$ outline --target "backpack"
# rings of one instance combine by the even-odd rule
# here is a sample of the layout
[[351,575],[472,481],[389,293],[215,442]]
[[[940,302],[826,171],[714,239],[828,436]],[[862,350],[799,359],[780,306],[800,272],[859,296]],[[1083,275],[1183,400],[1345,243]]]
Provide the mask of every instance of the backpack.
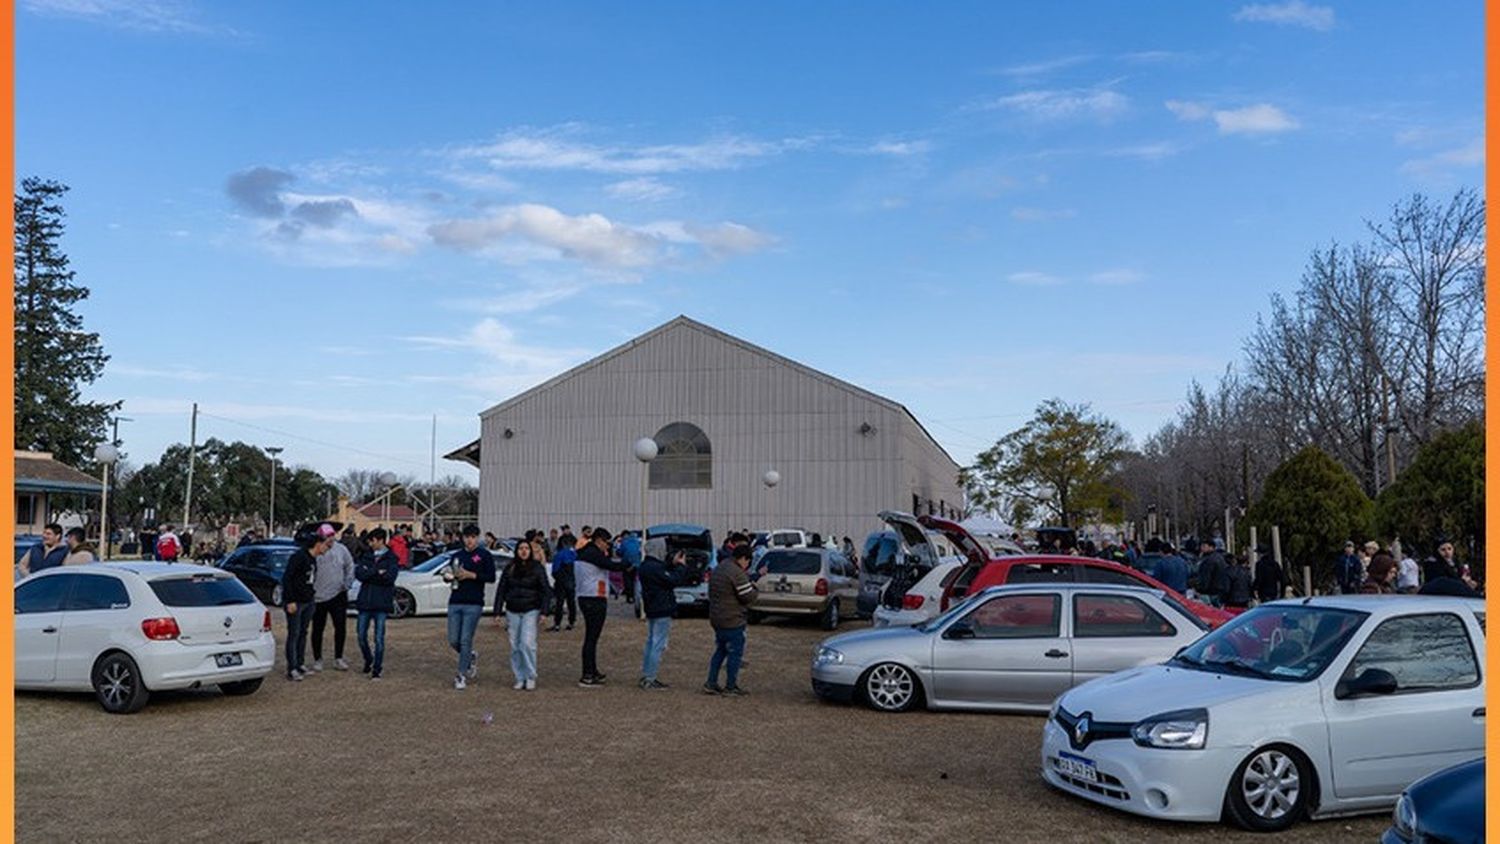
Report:
[[173,561],[177,560],[179,550],[176,538],[170,535],[166,535],[161,538],[158,543],[157,552],[158,557],[164,560]]

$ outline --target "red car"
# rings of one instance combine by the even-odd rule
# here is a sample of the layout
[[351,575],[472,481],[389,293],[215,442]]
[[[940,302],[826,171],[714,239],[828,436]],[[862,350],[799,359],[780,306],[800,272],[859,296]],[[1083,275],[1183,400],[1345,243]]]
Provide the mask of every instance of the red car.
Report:
[[927,542],[925,530],[940,532],[969,559],[948,582],[942,597],[940,610],[945,610],[968,595],[996,585],[1047,582],[1088,582],[1139,586],[1162,591],[1184,605],[1188,611],[1214,629],[1232,618],[1233,614],[1190,599],[1141,571],[1101,559],[1061,555],[1031,555],[991,558],[980,543],[960,525],[952,521],[928,515],[918,517],[887,511],[880,516],[902,535],[908,546]]

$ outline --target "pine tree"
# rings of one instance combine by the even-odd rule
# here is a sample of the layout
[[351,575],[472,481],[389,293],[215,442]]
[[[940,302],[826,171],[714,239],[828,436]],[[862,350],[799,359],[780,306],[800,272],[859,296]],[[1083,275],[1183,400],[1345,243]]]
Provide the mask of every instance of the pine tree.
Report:
[[24,179],[14,201],[15,397],[15,442],[16,448],[48,451],[61,461],[75,466],[91,460],[92,447],[104,439],[108,417],[120,404],[80,401],[80,384],[95,382],[108,359],[97,333],[83,331],[82,318],[73,308],[89,296],[89,289],[78,283],[60,246],[65,214],[60,199],[69,188],[55,181],[31,177]]

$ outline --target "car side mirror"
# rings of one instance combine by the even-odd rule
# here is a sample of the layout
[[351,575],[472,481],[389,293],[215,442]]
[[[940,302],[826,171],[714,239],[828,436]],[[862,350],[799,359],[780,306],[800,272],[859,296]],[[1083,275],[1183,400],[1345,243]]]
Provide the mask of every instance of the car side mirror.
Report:
[[966,621],[959,621],[950,626],[943,634],[944,638],[951,640],[971,639],[975,638],[975,632],[971,624]]
[[1390,695],[1398,689],[1398,681],[1389,671],[1378,668],[1369,668],[1362,672],[1356,678],[1340,680],[1335,689],[1335,696],[1339,699],[1355,698],[1370,695]]

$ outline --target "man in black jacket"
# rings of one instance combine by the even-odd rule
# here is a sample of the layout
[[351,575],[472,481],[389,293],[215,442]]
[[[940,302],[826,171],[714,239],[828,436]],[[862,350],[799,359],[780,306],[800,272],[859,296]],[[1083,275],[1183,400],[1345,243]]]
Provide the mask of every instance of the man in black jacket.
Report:
[[1228,571],[1223,552],[1218,550],[1212,539],[1205,539],[1200,543],[1201,553],[1197,575],[1196,592],[1209,604],[1216,607],[1223,607],[1223,594],[1228,585]]
[[629,565],[611,558],[610,551],[612,537],[609,531],[601,527],[594,529],[587,543],[580,549],[575,564],[575,586],[580,612],[584,616],[585,632],[581,653],[582,671],[579,686],[587,688],[603,686],[606,676],[597,670],[597,646],[607,614],[608,586],[608,573],[612,571],[625,571]]
[[641,602],[647,621],[647,634],[644,648],[640,688],[648,690],[663,690],[669,687],[657,679],[663,651],[667,648],[671,625],[677,606],[675,589],[684,585],[688,573],[685,565],[686,551],[677,550],[666,564],[662,561],[667,552],[664,538],[652,538],[645,543],[644,560],[640,568]]
[[[382,676],[385,647],[385,621],[393,610],[394,588],[400,568],[394,553],[387,548],[387,531],[378,527],[367,534],[368,551],[359,557],[354,574],[361,585],[356,601],[357,615],[356,630],[359,646],[364,660],[363,671],[376,681]],[[374,625],[374,641],[372,649],[369,639],[369,628]]]
[[300,532],[297,538],[299,547],[290,557],[282,578],[282,595],[287,625],[287,638],[285,651],[288,680],[302,681],[307,673],[304,666],[308,629],[315,609],[314,594],[315,558],[328,550],[335,538],[335,532],[331,525],[324,524]]
[[1258,557],[1255,573],[1255,589],[1259,602],[1264,603],[1281,599],[1287,584],[1285,572],[1265,547],[1261,546],[1256,549]]

